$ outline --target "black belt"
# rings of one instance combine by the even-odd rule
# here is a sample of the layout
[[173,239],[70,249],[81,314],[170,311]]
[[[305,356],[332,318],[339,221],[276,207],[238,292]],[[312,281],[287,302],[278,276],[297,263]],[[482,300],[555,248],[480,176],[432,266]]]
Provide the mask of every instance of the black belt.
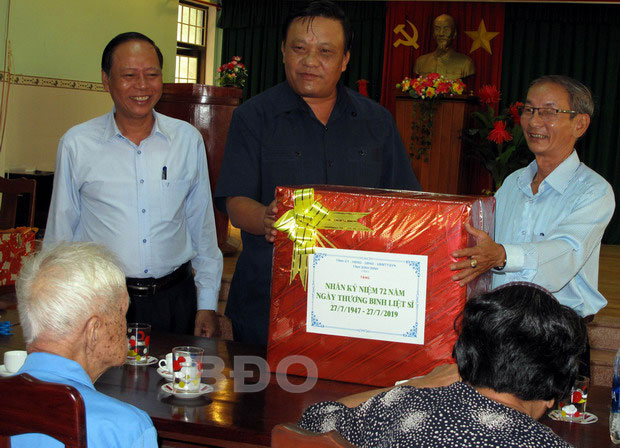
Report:
[[160,278],[126,278],[127,289],[130,295],[135,296],[151,296],[177,285],[192,275],[191,263],[188,261],[173,272]]

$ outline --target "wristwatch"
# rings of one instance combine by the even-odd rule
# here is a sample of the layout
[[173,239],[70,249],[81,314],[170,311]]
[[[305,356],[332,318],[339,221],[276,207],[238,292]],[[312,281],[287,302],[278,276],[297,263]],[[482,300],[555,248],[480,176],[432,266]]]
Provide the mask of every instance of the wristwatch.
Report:
[[[494,270],[498,271],[502,271],[506,265],[507,259],[505,256],[502,266],[497,266],[493,268]],[[505,248],[501,245],[504,250],[504,255],[505,253]]]

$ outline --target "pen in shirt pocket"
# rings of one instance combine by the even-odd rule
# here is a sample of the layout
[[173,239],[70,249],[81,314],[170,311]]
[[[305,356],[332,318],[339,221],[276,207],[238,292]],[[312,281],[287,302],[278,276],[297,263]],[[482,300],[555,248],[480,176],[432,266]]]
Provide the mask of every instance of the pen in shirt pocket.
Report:
[[161,179],[163,180],[167,180],[167,166],[164,166],[162,169],[162,174]]

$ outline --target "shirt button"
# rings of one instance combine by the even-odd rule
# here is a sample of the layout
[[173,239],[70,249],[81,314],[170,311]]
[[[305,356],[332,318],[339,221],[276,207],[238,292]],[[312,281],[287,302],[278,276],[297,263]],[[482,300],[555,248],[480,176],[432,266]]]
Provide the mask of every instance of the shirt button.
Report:
[[145,268],[144,273],[148,273],[148,269],[146,269]]
[[141,210],[143,214],[144,213],[147,211],[144,209]]
[[327,162],[328,167],[332,167],[333,163],[331,160]]
[[136,152],[140,155],[142,153],[141,150],[139,150]]
[[521,234],[524,235],[527,233],[524,231],[522,231]]
[[144,244],[145,243],[148,241],[145,239],[142,240]]
[[143,184],[144,183],[144,179],[140,179],[140,184]]
[[357,112],[353,112],[350,114],[354,117],[356,117],[357,116]]

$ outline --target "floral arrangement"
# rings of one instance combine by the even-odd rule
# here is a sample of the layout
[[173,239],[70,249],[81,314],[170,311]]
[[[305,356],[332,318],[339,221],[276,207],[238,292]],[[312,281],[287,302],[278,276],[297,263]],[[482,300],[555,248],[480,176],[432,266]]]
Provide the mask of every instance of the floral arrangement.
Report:
[[247,67],[241,62],[241,57],[234,55],[231,61],[220,66],[217,70],[219,74],[219,86],[228,86],[242,88],[245,86],[248,75]]
[[436,100],[442,97],[463,94],[466,87],[462,80],[458,79],[454,80],[447,79],[438,73],[431,73],[427,75],[420,76],[413,80],[406,76],[396,87],[409,94],[412,98],[419,98],[426,101],[415,102],[413,107],[412,134],[410,145],[410,156],[418,159],[423,158],[427,163],[428,159],[428,152],[432,145],[431,135],[433,120],[438,104]]
[[486,85],[481,87],[477,93],[481,103],[486,106],[486,111],[476,111],[472,113],[472,117],[481,127],[464,130],[463,139],[468,145],[468,149],[473,156],[479,159],[492,176],[494,184],[495,191],[499,188],[506,177],[515,170],[526,165],[531,159],[520,123],[520,116],[518,112],[518,107],[524,104],[520,102],[515,102],[500,112],[496,112],[496,107],[500,100],[501,95],[499,90],[494,85]]
[[404,92],[409,92],[410,96],[415,98],[430,99],[448,95],[462,95],[466,87],[461,79],[451,80],[437,73],[429,73],[431,74],[420,76],[412,81],[410,78],[406,77],[395,87],[399,88]]

